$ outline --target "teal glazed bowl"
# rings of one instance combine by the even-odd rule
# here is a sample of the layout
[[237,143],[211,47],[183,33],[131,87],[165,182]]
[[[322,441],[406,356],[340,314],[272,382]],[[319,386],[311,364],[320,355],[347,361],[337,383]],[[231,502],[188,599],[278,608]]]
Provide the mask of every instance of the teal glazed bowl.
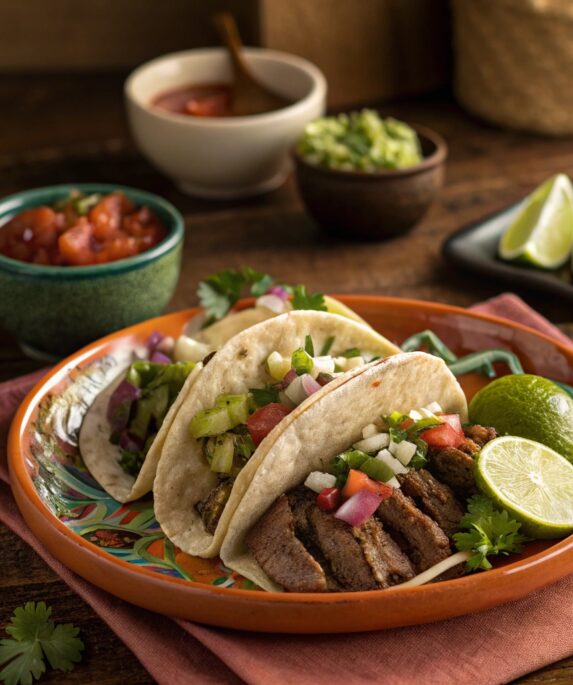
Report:
[[42,205],[52,205],[75,190],[90,193],[121,191],[138,206],[146,205],[154,211],[167,229],[167,235],[159,244],[135,256],[108,263],[89,266],[44,266],[19,261],[0,255],[0,326],[14,336],[27,354],[44,359],[61,357],[109,333],[161,314],[171,298],[179,278],[184,231],[183,217],[171,204],[156,195],[128,187],[91,183],[59,185],[35,189],[19,193],[0,200],[0,228],[18,212]]

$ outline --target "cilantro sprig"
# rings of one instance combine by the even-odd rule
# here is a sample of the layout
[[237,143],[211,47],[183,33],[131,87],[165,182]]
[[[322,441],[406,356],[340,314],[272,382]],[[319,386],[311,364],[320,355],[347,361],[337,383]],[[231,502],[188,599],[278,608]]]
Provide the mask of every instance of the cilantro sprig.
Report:
[[53,669],[70,672],[81,659],[81,653],[85,647],[82,640],[78,638],[79,629],[71,624],[55,624],[50,617],[53,610],[43,602],[28,602],[24,607],[20,607],[15,610],[5,631],[13,638],[0,640],[0,665],[6,664],[0,673],[0,680],[7,685],[32,685],[33,679],[38,679],[46,672],[45,657]]
[[478,494],[469,499],[467,505],[467,512],[460,521],[460,528],[468,532],[459,532],[454,535],[454,541],[459,551],[467,550],[473,552],[467,562],[467,568],[471,571],[482,569],[486,570],[493,567],[487,557],[521,552],[523,543],[529,539],[520,533],[521,523],[511,517],[506,510],[497,509],[493,501],[483,494]]
[[[259,297],[266,293],[277,281],[271,276],[258,271],[245,265],[239,269],[228,269],[209,276],[199,283],[197,292],[200,305],[204,307],[211,322],[224,317],[235,303],[245,294],[249,294],[255,297]],[[292,296],[292,305],[294,309],[307,309],[325,311],[327,310],[323,295],[319,293],[308,293],[304,285],[298,285],[293,288],[285,284],[281,284]]]

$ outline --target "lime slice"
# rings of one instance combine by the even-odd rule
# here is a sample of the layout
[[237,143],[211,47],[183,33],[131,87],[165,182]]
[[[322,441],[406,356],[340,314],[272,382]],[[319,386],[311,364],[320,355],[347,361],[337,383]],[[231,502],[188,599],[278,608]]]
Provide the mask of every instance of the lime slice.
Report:
[[569,178],[564,174],[558,174],[539,186],[527,199],[517,217],[502,236],[499,246],[499,256],[506,260],[519,260],[541,268],[550,269],[558,268],[567,261],[573,247],[573,187]]
[[338,300],[328,295],[324,295],[324,301],[328,312],[337,314],[369,326],[367,322],[349,307]]
[[540,443],[528,439],[511,436],[504,436],[493,440],[484,446],[477,459],[476,479],[479,487],[488,495],[521,522],[524,534],[534,538],[552,538],[561,537],[573,531],[573,465],[555,451]]
[[548,379],[530,374],[506,375],[495,380],[477,393],[470,402],[469,409],[470,422],[495,427],[499,435],[512,435],[530,439],[543,443],[573,462],[573,400],[564,390]]

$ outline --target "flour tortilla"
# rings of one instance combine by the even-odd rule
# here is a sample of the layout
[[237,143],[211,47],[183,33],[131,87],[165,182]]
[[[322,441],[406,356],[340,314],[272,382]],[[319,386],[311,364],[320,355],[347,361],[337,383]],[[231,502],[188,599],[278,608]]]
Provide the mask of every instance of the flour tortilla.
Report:
[[303,482],[311,471],[325,471],[333,458],[362,438],[362,428],[395,411],[406,413],[437,401],[446,413],[459,413],[462,421],[467,421],[467,401],[456,379],[441,359],[421,352],[401,354],[370,364],[349,380],[326,394],[283,429],[258,466],[233,514],[221,550],[223,563],[270,592],[283,590],[266,575],[245,546],[245,535],[268,508],[280,495]]
[[116,500],[123,503],[137,499],[151,491],[158,463],[167,434],[180,407],[189,394],[202,367],[200,362],[193,369],[187,378],[180,392],[167,413],[159,431],[145,457],[141,470],[136,478],[125,471],[118,462],[121,456],[119,447],[110,443],[110,425],[106,415],[109,401],[114,391],[124,378],[128,367],[122,369],[121,373],[99,394],[84,417],[79,436],[79,447],[84,463],[98,483]]
[[211,471],[202,451],[201,443],[189,435],[189,423],[197,412],[213,406],[218,395],[247,393],[250,388],[261,388],[271,380],[264,366],[269,354],[275,350],[288,357],[294,350],[304,345],[306,335],[311,335],[316,350],[320,350],[328,338],[335,336],[331,352],[334,356],[353,346],[373,356],[384,356],[400,353],[399,349],[368,326],[338,315],[325,312],[301,310],[273,317],[237,334],[219,350],[202,372],[188,397],[181,407],[165,441],[153,489],[156,517],[167,537],[184,552],[197,556],[210,557],[217,555],[232,513],[241,500],[258,465],[283,430],[299,416],[348,378],[360,371],[362,367],[341,376],[311,396],[295,409],[264,439],[237,478],[214,535],[206,532],[195,505],[207,496],[218,483],[217,475]]

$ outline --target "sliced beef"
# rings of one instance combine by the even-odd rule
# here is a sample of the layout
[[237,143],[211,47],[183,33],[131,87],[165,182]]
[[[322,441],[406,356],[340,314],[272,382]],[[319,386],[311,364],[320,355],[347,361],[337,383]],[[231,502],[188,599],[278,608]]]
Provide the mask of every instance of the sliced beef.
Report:
[[417,471],[411,471],[403,476],[399,476],[402,492],[411,497],[422,511],[432,518],[450,538],[458,528],[458,524],[464,513],[464,509],[458,501],[450,487],[439,482],[424,468]]
[[230,496],[233,484],[233,479],[229,478],[222,481],[211,491],[207,497],[196,504],[196,508],[201,516],[206,532],[213,536],[223,511]]
[[331,514],[314,507],[310,513],[310,520],[315,536],[316,543],[324,556],[328,560],[334,576],[344,589],[357,591],[375,589],[379,586],[373,571],[365,557],[359,539],[355,536],[353,528],[344,522],[336,518]]
[[375,517],[371,517],[362,526],[353,529],[355,535],[360,541],[364,555],[381,587],[388,587],[408,580],[415,576],[415,570],[410,560],[388,533],[384,530],[380,521]]
[[295,526],[293,513],[287,495],[281,495],[271,506],[247,535],[246,542],[249,549],[258,563],[268,576],[288,591],[297,592],[322,592],[327,590],[327,580],[324,570],[295,535]]
[[497,437],[497,433],[494,427],[485,427],[477,424],[464,428],[464,434],[481,448],[488,442]]
[[451,552],[448,538],[436,522],[417,508],[413,500],[398,489],[394,489],[392,496],[382,501],[377,510],[377,515],[388,532],[396,531],[405,544],[405,550],[419,572],[423,571],[449,556]]
[[467,454],[458,448],[449,447],[442,450],[430,453],[428,464],[429,471],[441,482],[446,484],[453,490],[457,497],[463,501],[476,492],[476,488],[474,470],[475,463],[473,457]]

